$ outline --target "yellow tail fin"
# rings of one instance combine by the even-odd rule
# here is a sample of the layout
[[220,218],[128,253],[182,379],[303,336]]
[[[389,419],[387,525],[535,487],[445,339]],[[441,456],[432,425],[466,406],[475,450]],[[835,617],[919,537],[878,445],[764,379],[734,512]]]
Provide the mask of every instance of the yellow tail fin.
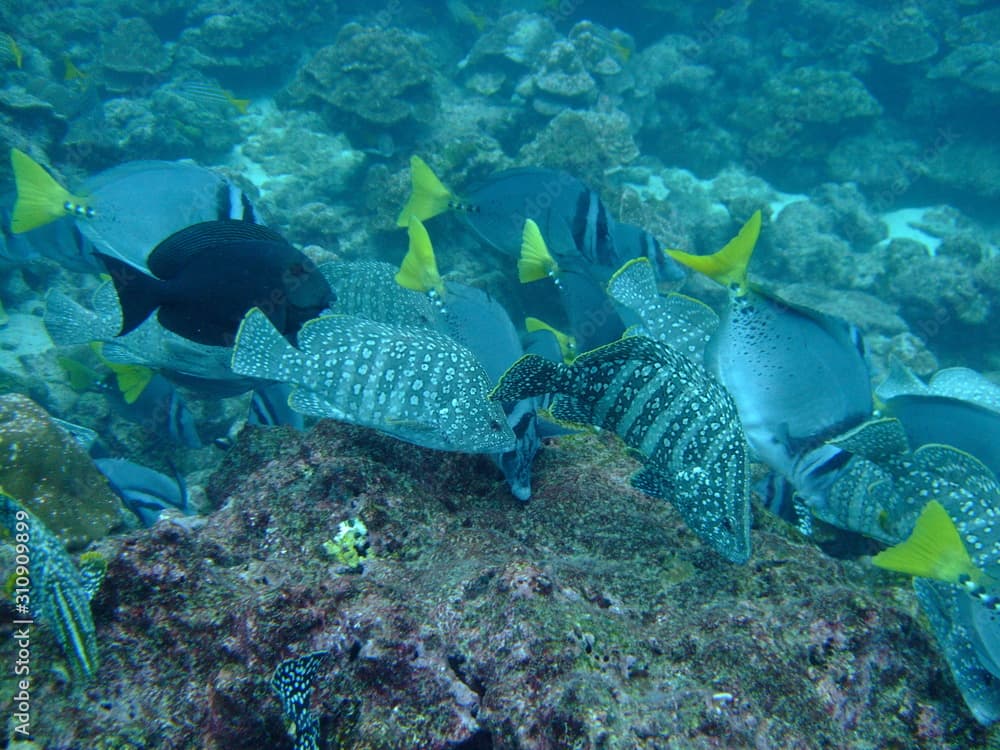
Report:
[[443,185],[430,168],[420,157],[413,155],[410,160],[411,174],[411,193],[397,220],[397,227],[408,227],[410,223],[410,217],[414,216],[421,221],[425,221],[447,210],[453,194]]
[[83,200],[71,194],[63,187],[40,165],[23,152],[15,148],[11,152],[11,161],[14,172],[17,196],[11,219],[11,229],[16,235],[44,225],[69,214],[76,213],[78,208],[82,208],[84,213],[88,213],[89,209],[83,208]]
[[526,219],[522,235],[521,253],[517,265],[520,283],[527,283],[550,277],[555,278],[559,271],[558,265],[549,252],[538,226],[532,219]]
[[562,356],[565,363],[571,363],[576,356],[576,343],[575,338],[558,330],[537,318],[531,317],[525,317],[525,327],[528,332],[543,331],[547,331],[553,334],[559,345]]
[[105,362],[115,375],[117,385],[126,403],[130,404],[135,402],[152,379],[154,372],[149,367],[111,362],[105,360]]
[[245,98],[235,98],[229,91],[224,91],[224,94],[228,102],[234,106],[239,112],[241,114],[245,115],[252,100]]
[[973,563],[950,516],[939,502],[932,500],[927,504],[919,517],[911,534],[906,540],[877,554],[872,561],[878,567],[920,577],[955,583],[966,577],[976,582],[983,578],[983,574]]
[[728,287],[735,285],[740,289],[745,288],[748,266],[761,229],[761,213],[758,209],[750,218],[741,229],[737,236],[725,245],[722,249],[711,255],[701,256],[675,250],[666,251],[674,260],[692,269],[700,272],[719,283]]
[[409,249],[394,280],[403,287],[422,292],[434,292],[443,300],[445,292],[444,285],[439,274],[432,244],[427,231],[417,216],[411,216],[408,225]]

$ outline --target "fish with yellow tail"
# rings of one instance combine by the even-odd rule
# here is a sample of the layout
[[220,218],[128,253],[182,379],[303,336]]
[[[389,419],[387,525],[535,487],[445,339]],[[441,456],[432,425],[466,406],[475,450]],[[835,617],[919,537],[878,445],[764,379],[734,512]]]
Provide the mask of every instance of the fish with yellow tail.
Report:
[[644,466],[629,479],[634,487],[649,495],[671,501],[701,540],[729,561],[744,564],[750,557],[750,520],[745,441],[735,403],[722,386],[705,370],[671,348],[647,338],[634,335],[580,355],[568,366],[530,354],[519,359],[501,378],[489,397],[503,402],[551,393],[557,394],[549,411],[554,419],[571,424],[590,425],[613,431],[639,456]]
[[404,288],[425,293],[438,307],[443,306],[446,294],[444,283],[439,273],[433,247],[428,233],[422,222],[412,214],[409,219],[408,231],[409,239],[409,249],[395,278],[397,283]]
[[843,452],[825,442],[865,421],[873,411],[869,372],[859,329],[839,318],[790,304],[750,282],[746,272],[761,229],[761,213],[756,211],[733,239],[713,255],[700,256],[674,250],[667,251],[676,261],[711,278],[729,289],[729,303],[705,350],[706,365],[734,397],[749,444],[760,459],[790,482],[807,505],[822,502],[833,476],[848,458]]

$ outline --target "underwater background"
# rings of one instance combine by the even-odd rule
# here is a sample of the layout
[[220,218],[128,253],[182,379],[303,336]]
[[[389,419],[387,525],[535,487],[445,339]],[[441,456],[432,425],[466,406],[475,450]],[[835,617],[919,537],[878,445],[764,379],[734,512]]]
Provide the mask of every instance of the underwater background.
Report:
[[[942,748],[998,745],[1000,626],[962,608],[944,625],[905,577],[870,564],[887,538],[849,524],[802,523],[779,513],[763,463],[751,461],[753,554],[741,565],[719,556],[670,503],[628,486],[637,460],[609,430],[573,432],[548,440],[533,462],[530,500],[517,499],[488,455],[421,447],[361,426],[286,414],[247,426],[248,388],[207,389],[139,373],[84,343],[53,342],[52,293],[86,306],[103,285],[69,219],[22,234],[12,229],[16,170],[0,162],[0,487],[46,520],[32,531],[49,587],[31,630],[30,723],[19,719],[15,582],[0,605],[1,747],[28,748]],[[190,160],[220,175],[242,205],[314,263],[380,261],[400,267],[410,245],[397,220],[411,190],[411,156],[419,155],[458,199],[502,170],[525,167],[562,170],[589,187],[618,222],[641,228],[665,247],[705,256],[722,248],[759,209],[764,219],[749,275],[785,302],[852,322],[863,337],[872,389],[890,377],[894,362],[925,381],[944,368],[964,367],[1000,383],[1000,141],[1000,9],[990,2],[655,1],[615,4],[579,1],[403,3],[194,0],[1,1],[0,16],[0,133],[4,147],[24,152],[73,192],[110,168],[142,160]],[[442,278],[485,290],[506,309],[521,334],[534,303],[512,256],[495,252],[465,226],[460,208],[426,221]],[[159,473],[128,476],[150,498],[121,500],[94,461],[123,459]],[[146,225],[191,203],[182,191],[153,204],[121,198],[119,219]],[[727,290],[696,273],[660,283],[724,310]],[[973,480],[953,469],[948,478],[981,499],[998,499],[995,476]],[[163,392],[145,412],[124,396],[130,377]],[[1000,436],[996,400],[985,385],[975,398],[993,417],[968,428]],[[229,269],[221,266],[198,283],[223,290]],[[140,196],[158,179],[140,171],[128,188]],[[16,548],[4,546],[4,576],[15,570]],[[894,524],[889,502],[877,508],[884,529]],[[102,312],[82,323],[97,338]]]

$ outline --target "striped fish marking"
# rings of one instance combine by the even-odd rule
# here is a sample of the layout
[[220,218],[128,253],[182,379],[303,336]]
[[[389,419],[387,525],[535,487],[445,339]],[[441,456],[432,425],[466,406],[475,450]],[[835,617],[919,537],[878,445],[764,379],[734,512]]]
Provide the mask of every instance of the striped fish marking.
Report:
[[552,405],[552,416],[562,421],[593,425],[613,431],[640,456],[645,466],[630,479],[633,486],[650,495],[671,500],[697,536],[731,562],[743,563],[750,557],[749,500],[745,441],[736,407],[730,395],[705,370],[670,347],[644,337],[625,338],[581,355],[569,366],[526,354],[505,373],[489,398],[508,401],[548,393],[559,393]]
[[443,334],[423,328],[383,324],[349,315],[333,315],[311,320],[298,333],[298,348],[292,347],[258,308],[246,314],[238,333],[231,366],[236,373],[295,385],[288,404],[303,414],[336,419],[373,428],[423,447],[472,453],[491,453],[512,451],[516,440],[501,406],[485,399],[491,382],[471,352]]

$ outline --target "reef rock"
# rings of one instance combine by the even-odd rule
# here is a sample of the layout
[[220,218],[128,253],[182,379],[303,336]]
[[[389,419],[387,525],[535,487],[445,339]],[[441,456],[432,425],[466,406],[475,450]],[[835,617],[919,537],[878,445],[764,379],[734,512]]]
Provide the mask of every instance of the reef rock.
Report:
[[26,397],[17,394],[0,395],[0,486],[30,510],[52,531],[61,537],[69,549],[78,549],[124,526],[127,516],[119,499],[110,489],[104,477],[96,468],[86,451],[64,430],[53,422],[45,410]]
[[126,18],[118,21],[111,32],[105,35],[101,43],[101,62],[105,68],[118,73],[145,74],[156,74],[168,69],[172,57],[154,30],[144,18]]
[[[984,732],[967,713],[918,617],[912,594],[866,564],[831,560],[784,525],[763,517],[753,532],[755,556],[747,566],[729,565],[699,543],[670,505],[629,489],[626,478],[636,467],[611,436],[575,436],[545,449],[536,467],[536,493],[527,505],[512,499],[488,459],[446,455],[409,446],[365,430],[323,421],[308,435],[284,429],[246,429],[209,485],[220,511],[200,521],[170,520],[100,545],[110,565],[93,607],[98,639],[106,646],[100,671],[83,704],[49,673],[40,671],[31,695],[45,705],[32,727],[41,740],[58,737],[65,746],[201,747],[206,748],[291,747],[280,705],[267,683],[278,664],[294,656],[327,651],[308,710],[320,721],[320,747],[381,749],[478,747],[508,750],[579,747],[794,748],[842,745],[847,733],[857,746],[964,748],[982,741]],[[352,573],[327,551],[342,522],[356,519],[367,527],[367,548]],[[13,658],[13,639],[0,641],[0,658]]]
[[564,169],[591,184],[598,184],[606,169],[627,164],[638,157],[639,152],[631,134],[629,117],[620,111],[602,112],[565,110],[553,118],[534,140],[524,146],[517,157],[524,164],[544,164],[549,167]]
[[296,78],[284,92],[288,101],[297,106],[309,106],[317,100],[335,109],[330,118],[342,120],[343,113],[355,116],[367,124],[392,125],[410,121],[427,122],[432,118],[436,100],[432,85],[434,74],[432,63],[426,45],[419,36],[396,28],[365,27],[351,22],[341,29],[336,43],[322,48],[300,69]]

